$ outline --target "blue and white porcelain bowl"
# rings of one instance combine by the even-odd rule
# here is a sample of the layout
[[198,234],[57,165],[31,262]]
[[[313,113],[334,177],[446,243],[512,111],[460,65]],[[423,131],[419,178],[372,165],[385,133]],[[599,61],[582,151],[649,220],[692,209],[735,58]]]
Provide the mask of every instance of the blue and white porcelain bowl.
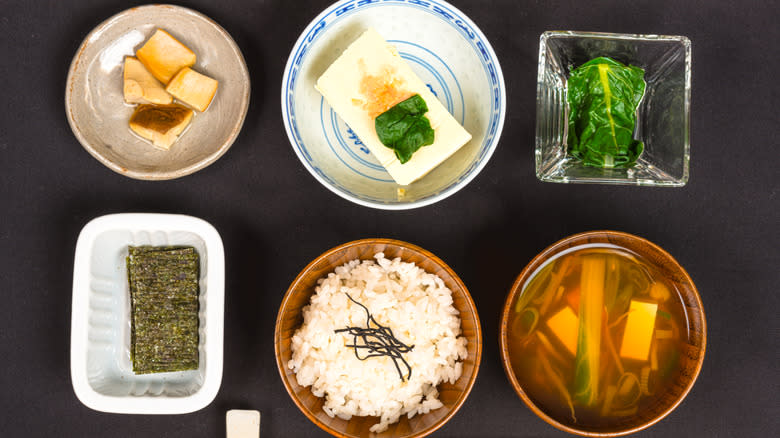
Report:
[[[312,175],[326,187],[343,198],[365,206],[383,209],[409,209],[431,204],[452,195],[471,181],[487,163],[498,143],[505,116],[505,85],[499,62],[488,41],[474,23],[459,10],[442,0],[341,0],[326,9],[308,25],[296,43],[287,62],[282,85],[282,111],[286,130],[295,152]],[[317,79],[340,54],[368,28],[374,28],[398,49],[401,55],[450,112],[473,136],[472,140],[447,160],[420,180],[408,186],[398,186],[360,140],[332,109],[314,87]]]

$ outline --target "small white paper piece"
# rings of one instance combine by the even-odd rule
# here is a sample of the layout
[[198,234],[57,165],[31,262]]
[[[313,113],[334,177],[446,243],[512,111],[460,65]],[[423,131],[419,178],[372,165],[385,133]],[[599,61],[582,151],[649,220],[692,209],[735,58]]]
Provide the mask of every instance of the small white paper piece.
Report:
[[260,438],[260,412],[256,410],[229,410],[226,415],[226,426],[227,438]]

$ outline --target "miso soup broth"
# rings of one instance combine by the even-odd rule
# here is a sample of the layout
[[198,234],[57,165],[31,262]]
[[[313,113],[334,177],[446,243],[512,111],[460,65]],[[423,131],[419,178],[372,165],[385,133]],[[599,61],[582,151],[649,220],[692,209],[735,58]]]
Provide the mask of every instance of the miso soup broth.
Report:
[[579,246],[563,252],[545,263],[530,277],[512,304],[508,321],[508,344],[511,366],[521,386],[533,403],[558,422],[579,429],[603,431],[633,423],[646,412],[658,409],[674,389],[675,382],[684,364],[688,337],[688,324],[680,294],[658,271],[654,265],[636,254],[615,246],[599,244]]

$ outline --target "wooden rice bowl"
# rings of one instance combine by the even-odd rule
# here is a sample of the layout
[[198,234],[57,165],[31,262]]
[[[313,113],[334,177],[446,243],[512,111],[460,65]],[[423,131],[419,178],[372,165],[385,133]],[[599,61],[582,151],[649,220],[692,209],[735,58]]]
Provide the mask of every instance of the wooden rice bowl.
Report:
[[[343,244],[325,252],[304,268],[290,286],[281,304],[275,327],[275,349],[277,366],[285,388],[296,405],[311,421],[327,432],[338,437],[396,437],[407,438],[427,436],[443,426],[461,407],[471,390],[475,381],[481,360],[482,340],[481,328],[475,305],[466,287],[453,270],[433,254],[415,245],[393,239],[364,239]],[[372,259],[377,252],[383,252],[388,259],[399,257],[405,262],[413,262],[427,272],[438,275],[453,293],[454,306],[460,313],[462,333],[468,340],[468,357],[463,362],[462,376],[453,384],[446,383],[438,385],[439,397],[444,406],[424,415],[417,415],[410,419],[403,415],[397,423],[391,424],[386,431],[378,434],[370,433],[369,428],[380,421],[377,417],[353,417],[349,421],[329,417],[322,409],[325,399],[313,395],[309,388],[298,385],[294,372],[286,366],[292,356],[291,339],[295,332],[303,323],[302,310],[309,302],[318,280],[349,261],[357,259],[365,260]]]

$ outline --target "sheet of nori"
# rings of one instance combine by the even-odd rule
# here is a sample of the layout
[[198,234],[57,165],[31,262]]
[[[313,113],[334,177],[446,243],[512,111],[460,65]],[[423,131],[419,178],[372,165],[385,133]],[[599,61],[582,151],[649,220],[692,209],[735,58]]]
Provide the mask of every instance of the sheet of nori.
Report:
[[127,263],[131,303],[131,356],[135,374],[189,370],[198,368],[199,256],[193,247],[144,247],[129,247]]

